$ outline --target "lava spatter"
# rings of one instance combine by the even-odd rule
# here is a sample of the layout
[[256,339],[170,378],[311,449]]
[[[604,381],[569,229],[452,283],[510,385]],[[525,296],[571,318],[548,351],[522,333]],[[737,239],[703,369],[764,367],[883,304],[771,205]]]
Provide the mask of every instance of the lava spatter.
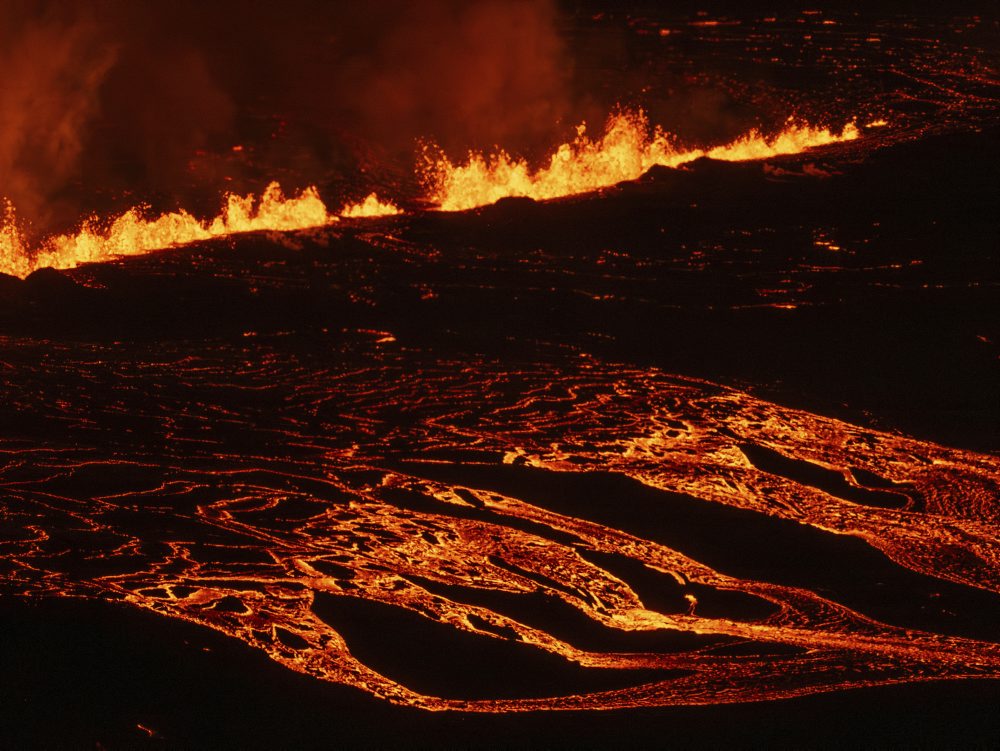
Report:
[[464,163],[454,164],[445,156],[426,150],[423,171],[431,200],[447,211],[462,210],[490,204],[507,197],[524,197],[543,200],[594,191],[637,178],[655,166],[676,167],[703,157],[724,161],[745,161],[799,153],[811,148],[857,139],[861,134],[855,123],[848,123],[838,132],[789,120],[781,132],[768,136],[755,129],[727,144],[706,148],[691,148],[680,145],[678,139],[658,127],[652,128],[644,112],[627,110],[616,113],[608,119],[602,135],[592,139],[587,134],[585,125],[578,126],[576,139],[558,146],[545,165],[533,170],[526,160],[512,157],[503,150],[489,156],[472,152]]
[[338,214],[329,212],[314,186],[307,187],[297,196],[286,197],[278,182],[271,182],[260,196],[227,194],[223,208],[216,217],[201,221],[183,209],[150,218],[142,208],[134,208],[106,223],[95,218],[85,221],[78,232],[48,237],[35,247],[28,242],[17,224],[13,207],[9,206],[0,229],[0,272],[22,277],[42,268],[68,269],[86,263],[107,261],[120,256],[138,255],[152,251],[240,233],[266,231],[284,232],[326,226],[342,218],[389,216],[400,212],[392,202],[381,201],[375,193],[369,194],[363,201],[346,204]]
[[[581,124],[576,141],[559,146],[548,167],[533,172],[524,160],[515,160],[502,152],[489,159],[472,154],[466,164],[455,166],[444,155],[432,160],[426,151],[420,171],[431,204],[447,211],[475,208],[512,196],[548,199],[592,191],[638,177],[655,165],[676,166],[704,156],[725,161],[755,160],[783,154],[794,154],[815,147],[858,138],[861,132],[851,122],[839,133],[790,121],[779,134],[767,138],[755,129],[726,145],[705,149],[682,149],[660,127],[651,130],[643,112],[622,111],[609,119],[603,137],[590,141]],[[246,232],[267,231],[285,232],[325,226],[344,218],[384,217],[402,213],[398,206],[372,192],[361,201],[345,204],[337,214],[329,212],[314,185],[306,188],[297,196],[286,198],[278,182],[271,182],[260,196],[226,194],[222,211],[214,218],[201,221],[183,209],[152,217],[140,206],[109,220],[88,218],[76,232],[48,237],[33,245],[26,238],[9,203],[0,222],[0,273],[23,277],[43,267],[62,269]]]

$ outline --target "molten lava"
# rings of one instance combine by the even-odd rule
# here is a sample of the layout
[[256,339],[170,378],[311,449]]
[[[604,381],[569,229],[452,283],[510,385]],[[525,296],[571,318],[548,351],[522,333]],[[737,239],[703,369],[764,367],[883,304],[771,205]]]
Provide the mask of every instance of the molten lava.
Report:
[[[781,133],[768,137],[756,129],[728,144],[704,149],[686,149],[659,126],[651,127],[643,111],[622,111],[610,117],[601,138],[588,138],[585,125],[578,126],[576,139],[557,148],[546,166],[533,171],[525,159],[517,159],[502,150],[490,156],[472,152],[464,164],[455,165],[442,153],[425,152],[421,173],[430,201],[449,212],[491,204],[504,197],[521,196],[542,200],[592,191],[636,178],[655,165],[675,167],[702,157],[728,161],[763,159],[860,137],[859,129],[851,122],[839,133],[789,120]],[[227,194],[223,210],[214,218],[202,221],[183,209],[147,219],[143,208],[133,208],[109,222],[93,218],[86,220],[76,233],[49,237],[36,246],[27,242],[15,219],[13,206],[8,206],[0,225],[0,272],[23,277],[42,267],[67,268],[238,233],[266,230],[287,231],[327,225],[343,218],[378,217],[401,213],[399,207],[371,193],[361,202],[345,205],[337,215],[328,211],[314,185],[294,197],[286,197],[277,182],[270,183],[261,196]]]
[[[111,600],[211,628],[256,648],[291,670],[354,687],[396,704],[426,709],[484,712],[583,710],[754,702],[911,681],[1000,677],[1000,649],[988,625],[964,631],[971,610],[998,607],[1000,584],[996,456],[954,449],[785,407],[715,384],[584,358],[566,368],[539,362],[520,367],[473,357],[445,361],[401,350],[389,356],[373,343],[336,365],[306,366],[275,344],[163,342],[135,346],[0,342],[5,362],[18,357],[5,379],[12,405],[53,415],[63,440],[36,446],[0,435],[1,516],[7,529],[0,591]],[[426,653],[431,672],[455,662],[446,644],[475,642],[477,651],[502,650],[510,660],[540,659],[546,670],[624,671],[626,683],[587,689],[579,672],[561,693],[438,694],[379,656],[388,635],[401,641],[429,629],[434,640],[407,649]],[[465,670],[465,687],[489,681],[489,660],[476,658]],[[74,400],[58,398],[56,387],[82,371],[89,374]],[[169,448],[149,442],[141,425],[171,436]],[[380,615],[354,628],[348,615],[358,607]],[[134,382],[157,385],[163,400],[153,402]],[[239,394],[273,393],[266,403]],[[256,354],[260,366],[233,368]]]
[[[297,196],[286,198],[278,182],[271,182],[258,200],[253,194],[242,196],[226,195],[224,207],[216,217],[203,222],[184,210],[166,213],[154,218],[147,218],[141,208],[132,208],[107,224],[95,218],[86,220],[78,232],[50,237],[34,248],[30,247],[16,222],[13,207],[8,205],[4,219],[0,226],[0,272],[23,277],[40,268],[71,268],[83,263],[105,261],[117,256],[131,255],[232,234],[265,230],[288,231],[326,225],[338,221],[338,215],[328,211],[315,187],[308,187]],[[373,192],[363,202],[344,206],[339,216],[354,217],[385,216],[399,211],[393,204],[381,201]]]
[[344,218],[376,217],[394,215],[401,213],[400,209],[396,205],[389,201],[381,201],[374,192],[366,197],[362,202],[345,205],[339,215]]
[[789,120],[781,132],[771,138],[756,129],[728,144],[704,149],[690,149],[679,146],[676,139],[658,126],[651,128],[646,115],[641,111],[621,111],[609,118],[603,134],[595,140],[587,136],[585,124],[578,126],[576,139],[558,147],[545,166],[533,171],[526,160],[515,158],[501,150],[489,156],[471,152],[466,163],[456,165],[441,153],[425,153],[424,178],[431,199],[446,211],[464,210],[493,203],[502,198],[520,196],[541,200],[588,192],[637,178],[655,165],[675,167],[702,157],[728,161],[751,160],[801,152],[810,148],[858,138],[860,134],[855,124],[849,124],[839,133]]

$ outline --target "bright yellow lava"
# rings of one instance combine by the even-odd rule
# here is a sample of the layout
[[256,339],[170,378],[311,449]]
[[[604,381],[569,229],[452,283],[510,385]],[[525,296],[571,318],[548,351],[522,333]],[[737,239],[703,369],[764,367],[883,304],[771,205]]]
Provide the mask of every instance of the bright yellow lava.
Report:
[[50,237],[34,248],[27,243],[15,220],[13,208],[9,204],[0,227],[0,272],[23,277],[40,268],[71,268],[84,263],[105,261],[117,256],[136,255],[155,250],[237,233],[267,230],[286,231],[322,226],[338,221],[340,216],[351,217],[383,216],[400,212],[393,204],[381,201],[373,192],[361,203],[346,205],[338,215],[328,211],[315,187],[308,187],[296,196],[286,197],[277,182],[271,182],[258,200],[253,194],[243,196],[227,194],[223,209],[212,220],[199,220],[183,209],[153,218],[145,217],[141,208],[131,208],[107,225],[95,218],[86,220],[78,232]]
[[[839,133],[789,120],[781,133],[768,137],[756,129],[728,144],[705,149],[681,148],[671,134],[650,125],[643,111],[622,111],[610,117],[600,138],[589,138],[584,125],[578,126],[576,139],[557,148],[546,166],[533,170],[524,159],[513,158],[503,150],[489,156],[472,152],[465,164],[454,164],[443,155],[427,157],[421,169],[429,200],[447,212],[487,205],[505,197],[524,196],[542,200],[592,191],[638,177],[655,165],[673,167],[704,157],[727,161],[753,160],[801,152],[810,148],[858,138],[861,132],[852,122]],[[396,205],[371,193],[361,202],[345,205],[339,213],[330,213],[313,185],[292,198],[285,196],[278,182],[270,183],[261,196],[228,194],[218,216],[201,221],[183,209],[148,219],[143,208],[132,208],[109,222],[95,217],[84,221],[78,232],[49,237],[37,244],[28,243],[16,220],[13,207],[8,205],[0,223],[0,273],[23,277],[42,267],[62,269],[238,233],[266,230],[287,231],[329,225],[340,218],[377,217],[402,213]]]
[[374,191],[366,197],[362,202],[346,205],[341,211],[340,216],[344,218],[374,217],[394,215],[401,213],[399,208],[392,202],[380,200]]
[[603,135],[595,139],[588,137],[585,124],[578,126],[576,139],[558,146],[546,165],[534,171],[524,159],[513,157],[501,150],[489,156],[471,152],[466,162],[456,165],[442,154],[425,157],[424,177],[431,199],[446,211],[464,210],[490,204],[506,197],[523,196],[541,200],[588,192],[637,178],[654,166],[675,167],[702,157],[726,161],[754,160],[801,152],[809,148],[857,139],[861,133],[854,123],[849,124],[839,133],[789,120],[781,132],[769,138],[756,129],[727,144],[705,149],[681,148],[674,137],[657,126],[652,129],[643,111],[622,111],[608,119]]

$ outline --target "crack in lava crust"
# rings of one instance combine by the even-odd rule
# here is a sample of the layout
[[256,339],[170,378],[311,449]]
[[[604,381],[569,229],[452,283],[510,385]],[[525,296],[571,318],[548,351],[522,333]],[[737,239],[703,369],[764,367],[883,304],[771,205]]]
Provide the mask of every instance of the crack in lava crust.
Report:
[[[997,458],[861,428],[708,383],[582,359],[572,370],[533,362],[514,370],[488,361],[449,362],[362,344],[327,361],[257,342],[252,350],[221,344],[182,351],[6,340],[3,359],[19,361],[8,384],[8,404],[19,425],[0,445],[4,498],[0,503],[3,588],[9,593],[116,600],[215,629],[262,650],[290,669],[352,686],[397,703],[428,709],[500,712],[540,709],[597,709],[767,700],[851,687],[935,679],[1000,676],[1000,650],[992,630],[999,607]],[[431,628],[436,636],[408,645],[432,666],[449,662],[449,639],[471,640],[544,672],[556,665],[570,670],[565,686],[550,693],[478,690],[478,665],[468,665],[468,695],[439,695],[424,676],[384,642]],[[380,631],[379,617],[358,620],[358,613],[400,613],[408,632]],[[58,429],[62,444],[37,439]],[[802,556],[781,568],[768,560]]]

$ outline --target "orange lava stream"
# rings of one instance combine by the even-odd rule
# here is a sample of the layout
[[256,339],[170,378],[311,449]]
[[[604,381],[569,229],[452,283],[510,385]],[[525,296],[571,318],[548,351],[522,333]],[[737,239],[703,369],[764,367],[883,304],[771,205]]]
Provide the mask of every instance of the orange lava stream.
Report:
[[585,124],[578,126],[576,139],[558,147],[545,166],[533,171],[526,160],[515,158],[501,150],[489,156],[472,152],[465,163],[456,165],[442,154],[425,154],[424,178],[431,199],[446,211],[465,210],[493,203],[502,198],[519,196],[542,200],[588,192],[637,178],[654,166],[675,167],[702,157],[726,161],[754,160],[802,152],[806,149],[859,138],[860,130],[851,122],[839,133],[789,120],[781,132],[771,138],[756,129],[730,143],[705,149],[681,148],[674,137],[657,126],[651,129],[646,115],[641,111],[621,111],[610,117],[601,136],[595,140],[587,136]]
[[[125,413],[141,421],[162,420],[168,448],[116,447],[73,439],[62,447],[0,439],[0,512],[9,528],[0,585],[30,596],[84,596],[117,601],[211,628],[251,645],[292,670],[353,687],[397,704],[432,710],[496,712],[715,704],[779,699],[847,688],[917,681],[1000,676],[1000,644],[987,632],[956,635],[935,610],[995,605],[1000,589],[998,458],[881,432],[772,403],[714,384],[590,362],[576,371],[535,366],[509,374],[480,361],[412,363],[413,372],[377,362],[355,369],[314,371],[284,362],[276,352],[225,348],[203,353],[144,353],[143,380],[185,388],[152,406],[131,385],[114,393],[128,404],[84,398],[44,403],[70,430],[117,425]],[[444,643],[460,638],[568,669],[587,671],[656,671],[609,689],[572,684],[548,695],[438,696],[364,656],[364,633],[342,630],[340,618],[352,603],[368,603],[435,628]],[[262,430],[255,402],[200,403],[188,396],[224,384],[277,390],[283,452],[268,434],[266,452],[226,443],[227,430],[247,437]],[[48,377],[84,364],[116,382],[134,379],[129,353],[98,347],[75,353],[68,348],[29,360]],[[801,583],[783,580],[797,564],[757,568],[752,558],[762,543],[735,529],[749,523],[793,557],[803,533],[834,546],[811,551],[823,565]],[[853,599],[852,591],[872,591],[885,575],[884,596],[904,622],[879,620],[877,602]],[[437,455],[471,450],[492,461],[443,462]],[[729,545],[746,545],[747,567],[725,553]],[[318,434],[304,416],[336,415]],[[253,351],[255,366],[233,374],[232,363]],[[580,632],[559,626],[568,613],[588,626]],[[927,629],[907,623],[907,611],[924,612]],[[826,569],[844,571],[831,590],[823,584]],[[535,614],[514,607],[514,600],[538,604]],[[974,599],[955,599],[957,586]]]
[[117,217],[108,225],[95,218],[86,220],[78,232],[50,237],[31,248],[17,224],[12,207],[8,205],[4,219],[0,223],[0,272],[23,278],[35,270],[46,267],[61,269],[70,268],[86,263],[106,261],[118,256],[138,255],[150,251],[238,233],[261,231],[288,231],[328,225],[343,217],[357,218],[389,215],[400,212],[393,204],[380,201],[373,192],[363,202],[345,205],[339,215],[329,212],[314,186],[308,187],[297,196],[286,197],[277,182],[271,182],[260,196],[227,194],[223,209],[212,220],[199,220],[183,209],[148,219],[140,208],[133,208]]

